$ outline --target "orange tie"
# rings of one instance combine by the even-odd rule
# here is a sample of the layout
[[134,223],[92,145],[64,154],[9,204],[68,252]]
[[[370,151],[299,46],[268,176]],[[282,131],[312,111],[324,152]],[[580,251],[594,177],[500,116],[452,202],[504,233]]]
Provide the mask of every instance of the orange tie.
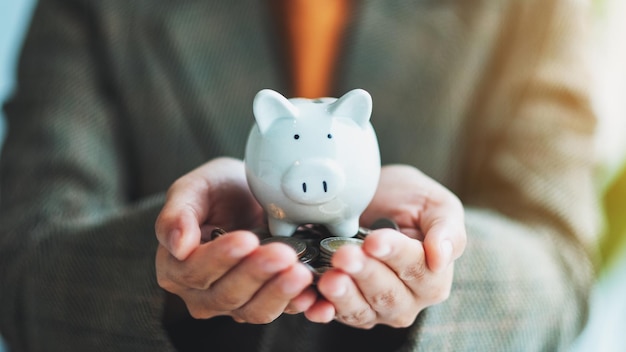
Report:
[[330,92],[342,34],[348,22],[349,1],[345,0],[279,0],[279,15],[285,26],[288,51],[288,59],[291,64],[294,92],[294,96],[313,98],[328,96]]

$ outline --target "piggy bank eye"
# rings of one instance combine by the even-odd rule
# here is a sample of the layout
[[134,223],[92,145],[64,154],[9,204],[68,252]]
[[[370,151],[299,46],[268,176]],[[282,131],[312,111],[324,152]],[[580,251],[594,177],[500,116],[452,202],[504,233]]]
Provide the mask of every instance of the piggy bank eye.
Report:
[[298,140],[300,138],[299,134],[295,134],[293,138],[296,140]]
[[332,139],[333,138],[332,134],[329,133],[327,136],[328,139]]

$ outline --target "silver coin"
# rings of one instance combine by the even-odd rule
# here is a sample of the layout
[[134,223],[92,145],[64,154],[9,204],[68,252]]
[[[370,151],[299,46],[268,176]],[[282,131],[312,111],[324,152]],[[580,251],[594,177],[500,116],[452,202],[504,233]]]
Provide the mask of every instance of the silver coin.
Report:
[[332,266],[328,265],[320,265],[315,268],[317,273],[321,275],[322,274],[331,269],[332,269]]
[[327,258],[327,259],[331,257],[334,252],[330,252],[329,249],[328,249],[321,247],[320,248],[320,255],[319,253],[320,258]]
[[269,243],[278,242],[286,244],[293,248],[299,258],[304,253],[307,248],[307,246],[305,242],[301,240],[295,238],[289,237],[285,237],[276,236],[272,237],[266,238],[261,241],[262,246]]
[[299,258],[300,262],[306,264],[311,262],[317,259],[319,254],[319,250],[316,248],[312,246],[307,246],[305,251],[304,252]]
[[317,261],[318,265],[331,265],[331,259],[329,258],[325,258],[319,257]]
[[216,227],[216,228],[212,230],[210,236],[210,240],[214,240],[219,237],[227,233],[227,231],[221,228]]
[[354,236],[352,237],[360,239],[364,239],[370,234],[372,230],[363,227],[359,227],[357,234]]

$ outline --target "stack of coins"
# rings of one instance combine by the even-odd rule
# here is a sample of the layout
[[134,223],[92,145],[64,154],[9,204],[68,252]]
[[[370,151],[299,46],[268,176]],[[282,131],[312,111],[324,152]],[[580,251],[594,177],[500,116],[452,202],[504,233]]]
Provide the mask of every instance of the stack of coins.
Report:
[[371,231],[372,230],[363,227],[359,227],[357,234],[353,237],[359,239],[364,240]]
[[319,268],[325,271],[332,266],[331,261],[333,254],[341,247],[347,244],[351,244],[360,246],[363,242],[363,240],[359,238],[351,237],[353,238],[345,237],[329,237],[320,241],[320,255],[318,260],[318,264]]
[[305,242],[309,246],[319,248],[319,242],[323,239],[331,236],[323,226],[317,225],[302,225],[304,226],[299,226],[291,237],[297,238]]
[[[292,248],[296,253],[300,262],[306,265],[313,273],[315,278],[314,283],[326,271],[332,267],[331,260],[334,253],[342,246],[347,244],[362,245],[365,239],[374,229],[385,228],[392,228],[397,230],[398,227],[393,220],[382,218],[373,223],[371,229],[359,227],[358,232],[352,237],[335,237],[325,226],[316,224],[310,224],[299,226],[291,237],[286,237],[272,236],[269,230],[266,226],[250,230],[258,236],[262,245],[275,242],[279,242],[284,243]],[[227,233],[226,231],[220,228],[216,228],[211,232],[210,239],[213,240]]]
[[265,244],[278,242],[283,243],[291,247],[296,253],[299,259],[306,253],[307,247],[306,243],[303,241],[293,237],[281,237],[277,236],[275,237],[269,237],[260,241],[261,245],[265,245]]
[[307,246],[305,252],[300,256],[299,257],[299,261],[305,264],[313,264],[318,258],[319,254],[319,250],[317,247],[313,246]]
[[263,245],[276,242],[282,243],[286,244],[292,248],[296,253],[300,262],[307,264],[314,262],[318,257],[319,251],[317,247],[313,244],[309,244],[304,240],[294,237],[269,237],[264,239],[259,242]]

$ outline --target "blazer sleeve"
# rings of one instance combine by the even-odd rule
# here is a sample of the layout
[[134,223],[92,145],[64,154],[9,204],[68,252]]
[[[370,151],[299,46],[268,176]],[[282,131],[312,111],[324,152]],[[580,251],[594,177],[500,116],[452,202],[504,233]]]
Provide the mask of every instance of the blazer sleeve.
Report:
[[510,1],[506,11],[486,78],[467,125],[472,129],[467,145],[465,181],[460,194],[466,206],[468,248],[455,267],[455,282],[450,301],[431,309],[422,317],[424,326],[434,322],[436,316],[449,315],[455,317],[455,322],[468,328],[451,337],[451,346],[462,346],[469,341],[497,344],[503,350],[560,350],[570,344],[584,326],[588,312],[587,301],[593,279],[592,247],[599,228],[599,209],[593,183],[595,118],[591,108],[588,40],[587,8],[583,1],[556,0],[552,1]]
[[5,108],[8,124],[8,134],[1,161],[0,236],[0,329],[12,350],[89,350],[95,346],[102,350],[118,350],[119,343],[134,351],[172,348],[160,326],[163,300],[155,278],[154,257],[157,244],[153,230],[156,217],[164,199],[163,195],[157,194],[140,199],[133,198],[129,184],[130,166],[125,156],[129,143],[119,125],[123,115],[115,104],[115,96],[107,82],[106,59],[92,22],[97,20],[79,1],[57,1],[41,0],[37,9],[23,49],[18,75],[17,91]]

